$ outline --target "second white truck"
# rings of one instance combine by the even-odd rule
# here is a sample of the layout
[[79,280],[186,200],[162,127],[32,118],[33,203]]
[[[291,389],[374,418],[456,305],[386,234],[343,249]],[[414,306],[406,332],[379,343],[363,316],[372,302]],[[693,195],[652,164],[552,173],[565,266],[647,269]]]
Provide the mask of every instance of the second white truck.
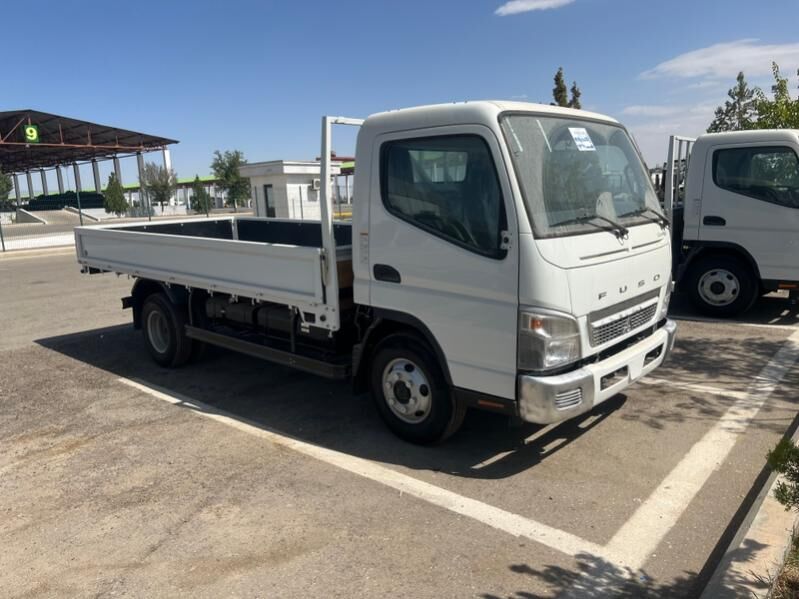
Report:
[[799,130],[753,130],[702,135],[697,139],[672,136],[667,163],[665,198],[666,212],[674,218],[675,248],[678,284],[691,298],[698,309],[712,316],[732,316],[744,312],[763,294],[778,290],[788,290],[793,298],[799,297]]
[[[417,443],[440,441],[457,430],[468,407],[490,410],[536,423],[554,423],[586,412],[659,366],[673,347],[676,325],[666,317],[671,289],[671,234],[639,154],[623,125],[602,115],[542,105],[504,102],[473,102],[413,108],[377,114],[364,120],[324,117],[322,130],[321,223],[243,217],[76,228],[77,258],[86,273],[117,272],[136,278],[131,295],[123,299],[155,362],[171,368],[199,358],[204,344],[215,344],[331,378],[352,378],[356,390],[370,390],[381,416],[397,435]],[[330,185],[331,125],[358,125],[352,224],[332,222]]]

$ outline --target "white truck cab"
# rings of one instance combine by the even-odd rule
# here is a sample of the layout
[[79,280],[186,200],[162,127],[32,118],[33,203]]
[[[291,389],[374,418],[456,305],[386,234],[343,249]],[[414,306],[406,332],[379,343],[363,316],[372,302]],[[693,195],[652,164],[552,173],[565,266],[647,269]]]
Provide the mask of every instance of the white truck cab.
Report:
[[[153,355],[159,357],[148,337],[169,350],[169,330],[194,342],[213,343],[335,378],[352,377],[357,389],[369,387],[384,421],[399,435],[414,442],[438,442],[456,430],[467,407],[491,410],[545,425],[586,412],[659,366],[673,347],[676,325],[666,317],[671,288],[671,234],[636,146],[617,121],[594,113],[533,104],[485,101],[420,107],[375,114],[363,122],[335,117],[323,118],[321,236],[306,223],[240,218],[204,231],[186,221],[170,228],[157,224],[76,229],[79,260],[89,271],[127,272],[148,282],[126,299]],[[352,226],[332,223],[329,189],[330,125],[361,125],[357,142]],[[236,251],[253,257],[252,265],[270,263],[261,284],[231,270]],[[134,260],[136,245],[161,242],[170,244],[156,270]],[[192,248],[205,247],[205,259],[191,265],[191,254],[179,255],[183,237],[193,238]],[[150,294],[163,294],[183,317],[146,301]],[[148,315],[162,313],[164,326],[150,330]],[[187,289],[171,298],[160,285]],[[184,347],[178,363],[188,360],[190,352]]]
[[[681,163],[685,175],[684,188],[682,242],[683,260],[680,281],[697,306],[708,314],[723,316],[739,314],[749,308],[761,294],[784,288],[795,294],[799,284],[799,130],[753,130],[702,135],[697,140],[684,140],[687,151],[684,158],[669,159],[673,172]],[[679,172],[674,172],[667,181],[679,181]],[[675,199],[675,193],[667,193],[667,199]],[[671,185],[675,192],[680,192],[678,186]]]

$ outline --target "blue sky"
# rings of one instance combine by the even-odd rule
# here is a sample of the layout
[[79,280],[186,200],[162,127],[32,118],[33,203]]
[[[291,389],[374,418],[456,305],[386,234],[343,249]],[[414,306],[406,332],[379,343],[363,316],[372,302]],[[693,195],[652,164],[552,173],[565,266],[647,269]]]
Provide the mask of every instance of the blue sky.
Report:
[[[752,81],[768,85],[771,59],[777,59],[796,92],[799,45],[796,30],[799,0],[773,0],[756,6],[751,0],[649,2],[641,0],[442,0],[294,2],[263,1],[122,2],[34,1],[11,3],[3,9],[6,68],[0,110],[32,108],[179,139],[172,151],[173,166],[180,177],[207,174],[214,149],[242,149],[249,161],[314,158],[319,153],[319,117],[323,114],[362,116],[391,108],[468,99],[517,99],[550,102],[553,73],[562,65],[569,81],[576,80],[583,92],[583,107],[617,117],[631,128],[651,165],[664,159],[669,133],[696,135],[706,127],[741,67]],[[334,145],[340,154],[353,151],[352,137],[340,137]],[[133,164],[122,166],[125,183],[134,180]]]

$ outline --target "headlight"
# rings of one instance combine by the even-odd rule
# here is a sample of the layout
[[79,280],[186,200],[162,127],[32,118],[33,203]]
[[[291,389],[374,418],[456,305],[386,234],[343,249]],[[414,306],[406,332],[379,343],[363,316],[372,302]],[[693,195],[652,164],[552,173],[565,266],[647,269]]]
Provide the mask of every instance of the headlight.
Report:
[[660,321],[668,317],[668,312],[672,291],[672,279],[670,274],[666,287],[666,292],[664,298],[663,303],[658,320]]
[[542,371],[565,365],[576,360],[580,357],[580,340],[578,323],[573,317],[533,311],[520,311],[518,354],[518,370],[529,370]]

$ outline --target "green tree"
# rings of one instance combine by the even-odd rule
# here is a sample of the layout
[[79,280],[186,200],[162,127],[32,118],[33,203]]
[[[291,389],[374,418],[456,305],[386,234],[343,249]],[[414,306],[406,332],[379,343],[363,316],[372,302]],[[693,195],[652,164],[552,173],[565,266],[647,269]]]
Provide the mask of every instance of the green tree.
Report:
[[784,480],[777,482],[775,490],[775,498],[787,509],[799,509],[799,449],[791,440],[782,438],[774,449],[767,453],[767,462],[771,468],[784,476]]
[[568,103],[568,107],[576,109],[581,109],[581,101],[580,103],[581,92],[577,84],[574,80],[571,89],[570,87],[571,94],[571,98]]
[[198,175],[197,175],[192,185],[191,209],[199,213],[203,212],[207,215],[209,214],[212,204],[212,199],[209,193],[207,192]]
[[235,208],[240,205],[245,205],[250,196],[249,179],[240,175],[239,169],[246,161],[242,152],[238,150],[221,152],[217,150],[214,154],[214,159],[211,168],[217,181],[217,186],[226,192],[227,203]]
[[554,77],[554,81],[555,85],[552,91],[554,100],[553,105],[564,107],[569,107],[568,92],[564,77],[563,68],[560,66]]
[[112,172],[109,177],[107,186],[103,195],[104,210],[108,213],[112,213],[119,217],[128,211],[129,206],[125,196],[123,187],[121,183],[117,178],[115,173]]
[[167,203],[175,192],[177,185],[177,180],[174,171],[163,166],[159,166],[154,163],[146,163],[144,166],[142,186],[152,201],[160,205],[163,213],[163,205]]
[[12,178],[10,175],[3,173],[0,169],[0,206],[8,205],[8,195],[13,187],[13,183]]
[[772,88],[773,98],[769,98],[760,90],[756,90],[756,109],[758,114],[757,129],[788,128],[799,128],[799,99],[792,99],[789,90],[788,79],[781,76],[779,67],[775,61],[772,65],[772,70],[775,82]]
[[750,88],[742,71],[738,73],[736,86],[728,90],[728,99],[723,106],[717,107],[714,118],[707,130],[710,133],[717,132],[743,130],[755,128],[758,119],[757,108],[757,94],[761,91],[757,88]]

